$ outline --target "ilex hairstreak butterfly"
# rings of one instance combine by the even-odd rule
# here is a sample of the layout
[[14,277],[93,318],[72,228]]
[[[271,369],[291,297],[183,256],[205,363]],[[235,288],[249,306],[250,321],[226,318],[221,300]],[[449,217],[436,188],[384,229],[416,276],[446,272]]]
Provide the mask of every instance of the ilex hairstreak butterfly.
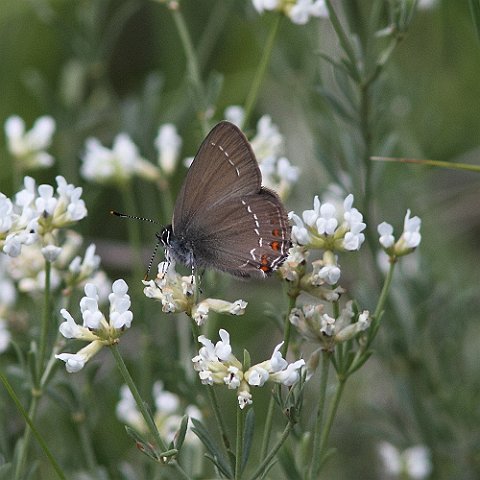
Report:
[[165,245],[167,260],[175,260],[193,269],[197,267],[212,268],[240,277],[266,277],[281,265],[287,257],[291,242],[287,213],[276,193],[262,186],[260,169],[249,142],[239,128],[226,120],[216,125],[205,138],[190,167],[175,204],[172,223],[155,235]]

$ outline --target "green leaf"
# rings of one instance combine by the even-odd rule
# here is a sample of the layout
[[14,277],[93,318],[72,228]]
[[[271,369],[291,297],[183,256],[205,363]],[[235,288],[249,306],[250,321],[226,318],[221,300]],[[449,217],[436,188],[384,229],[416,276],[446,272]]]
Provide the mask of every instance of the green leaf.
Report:
[[204,445],[209,453],[206,455],[219,469],[223,474],[229,478],[233,478],[233,472],[230,465],[223,454],[216,442],[212,437],[210,433],[203,424],[202,422],[197,419],[191,418],[192,422],[194,426],[192,430]]
[[469,4],[472,17],[478,40],[480,41],[480,0],[469,0]]
[[302,480],[302,474],[298,471],[295,460],[295,456],[292,451],[287,446],[279,450],[277,457],[280,464],[282,468],[285,473],[286,478],[290,480]]
[[349,123],[355,123],[355,118],[352,112],[349,112],[345,106],[329,91],[321,87],[318,90],[320,94],[333,111],[335,113],[345,121]]
[[175,437],[174,445],[177,450],[180,450],[183,445],[187,431],[189,418],[188,415],[184,415],[179,429]]
[[134,440],[138,450],[143,453],[147,456],[155,461],[158,461],[160,457],[152,444],[139,433],[135,430],[129,426],[125,426],[125,429],[128,435]]

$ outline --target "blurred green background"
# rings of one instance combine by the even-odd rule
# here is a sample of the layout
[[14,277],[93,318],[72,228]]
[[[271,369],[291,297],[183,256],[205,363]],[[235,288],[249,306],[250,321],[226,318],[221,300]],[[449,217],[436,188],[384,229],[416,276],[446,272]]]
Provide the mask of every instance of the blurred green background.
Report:
[[[480,476],[479,346],[480,338],[478,255],[480,177],[476,174],[407,165],[376,163],[368,224],[390,221],[400,231],[406,208],[422,218],[422,244],[413,261],[400,265],[374,358],[350,381],[334,427],[331,445],[338,450],[326,470],[334,478],[383,478],[375,450],[380,440],[387,440],[403,448],[420,442],[430,447],[435,466],[432,478],[476,479]],[[109,146],[118,132],[129,132],[144,157],[156,162],[153,140],[161,123],[174,122],[184,140],[183,157],[194,154],[203,137],[186,71],[185,56],[172,17],[166,6],[152,1],[130,0],[94,1],[0,0],[0,124],[11,114],[21,115],[29,128],[37,116],[53,115],[58,126],[50,152],[57,159],[53,168],[32,173],[38,182],[52,183],[56,174],[63,174],[70,183],[83,186],[89,215],[78,228],[87,240],[98,243],[105,269],[115,278],[119,275],[129,278],[132,265],[128,256],[111,253],[128,246],[126,223],[108,215],[109,210],[123,205],[120,191],[87,183],[78,174],[85,139],[93,135]],[[372,101],[376,111],[372,154],[479,163],[480,50],[467,3],[454,0],[441,0],[431,9],[418,11],[412,25],[378,81]],[[288,159],[303,170],[299,182],[286,202],[288,210],[311,209],[313,195],[320,193],[345,170],[358,204],[362,205],[361,168],[348,161],[348,146],[353,159],[358,154],[359,131],[353,126],[346,128],[319,92],[326,89],[341,98],[342,90],[320,52],[338,59],[342,55],[328,20],[313,21],[302,27],[283,22],[254,115],[270,114],[284,136]],[[225,106],[245,103],[273,16],[259,16],[247,0],[193,0],[180,2],[189,31],[199,54],[202,76],[215,103],[214,121],[222,119]],[[120,379],[110,371],[111,360],[107,355],[94,383],[100,391],[85,391],[85,397],[101,398],[90,413],[98,462],[106,466],[112,478],[122,478],[117,471],[120,461],[140,462],[114,413]],[[169,318],[158,319],[158,310],[139,295],[132,304],[142,313],[142,334],[131,333],[132,343],[121,342],[126,351],[158,355],[132,368],[146,389],[157,376],[174,385],[179,371],[171,368],[176,343],[167,341],[174,328]],[[239,354],[244,345],[260,359],[272,327],[266,321],[259,325],[265,298],[283,302],[274,285],[257,286],[230,280],[207,295],[246,297],[252,307],[244,320],[219,320],[208,328],[212,333],[225,324],[237,335]],[[349,288],[371,310],[378,295],[367,263],[342,258]],[[73,469],[81,467],[64,446],[68,437],[75,443],[69,413],[59,408],[55,411],[57,432],[48,439],[61,459]],[[136,214],[168,222],[159,205],[163,198],[153,187],[135,179]],[[0,138],[0,191],[11,196],[17,189],[4,136]],[[154,243],[154,232],[149,224],[141,226],[147,258]],[[180,167],[171,188],[176,192],[186,172]],[[256,393],[256,406],[267,402],[268,392]],[[8,426],[12,437],[22,429],[19,424]],[[225,397],[226,408],[232,408],[233,396]],[[253,133],[254,121],[245,130]],[[363,2],[364,14],[371,2]],[[1,409],[7,418],[8,406]]]

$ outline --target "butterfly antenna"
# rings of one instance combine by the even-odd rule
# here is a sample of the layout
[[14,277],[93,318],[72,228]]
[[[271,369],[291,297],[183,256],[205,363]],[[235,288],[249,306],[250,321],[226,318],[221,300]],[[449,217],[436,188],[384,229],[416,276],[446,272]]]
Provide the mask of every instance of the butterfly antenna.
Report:
[[152,223],[159,225],[161,225],[160,223],[154,220],[148,218],[137,216],[125,214],[111,209],[110,214],[120,217],[144,221]]
[[152,255],[148,264],[147,272],[145,273],[144,280],[146,281],[148,278],[150,274],[151,269],[153,264],[154,259],[158,250],[160,243],[158,240],[154,248]]

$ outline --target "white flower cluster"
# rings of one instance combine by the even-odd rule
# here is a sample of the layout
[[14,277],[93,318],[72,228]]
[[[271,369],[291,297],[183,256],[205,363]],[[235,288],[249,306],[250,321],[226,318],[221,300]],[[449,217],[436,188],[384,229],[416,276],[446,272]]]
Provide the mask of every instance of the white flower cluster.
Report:
[[219,333],[221,340],[215,344],[203,335],[199,336],[198,341],[204,346],[199,349],[199,354],[192,359],[196,371],[198,371],[201,382],[208,385],[219,384],[227,385],[229,389],[237,390],[237,397],[240,408],[244,408],[253,402],[249,386],[263,386],[268,380],[288,386],[295,384],[300,378],[300,370],[305,364],[303,359],[290,364],[283,358],[280,349],[283,343],[276,346],[270,359],[250,367],[245,372],[243,365],[232,353],[229,333],[222,328]]
[[406,478],[414,480],[422,480],[430,477],[432,470],[432,466],[429,449],[423,445],[415,445],[403,451],[399,451],[395,446],[387,442],[382,442],[378,448],[378,452],[383,464],[384,469],[386,473],[394,478]]
[[110,308],[108,321],[99,309],[98,304],[99,298],[97,288],[94,284],[87,283],[85,287],[85,295],[80,302],[83,324],[78,325],[70,313],[65,308],[60,311],[65,320],[59,327],[59,331],[65,338],[82,340],[90,343],[76,353],[62,353],[55,356],[66,363],[66,370],[70,373],[78,372],[84,367],[87,361],[91,358],[105,345],[111,345],[117,343],[119,338],[124,332],[126,328],[130,328],[133,316],[130,310],[131,302],[128,293],[128,286],[122,278],[113,282],[112,291],[109,295]]
[[404,227],[403,232],[398,241],[395,241],[395,237],[393,235],[393,226],[386,222],[382,222],[377,228],[379,235],[379,242],[387,254],[391,257],[396,257],[405,255],[412,252],[420,244],[421,240],[420,227],[421,229],[421,219],[417,216],[410,218],[410,210],[407,211],[404,221]]
[[56,193],[51,185],[44,184],[37,187],[33,178],[26,176],[24,180],[24,189],[17,193],[13,202],[2,193],[0,193],[0,246],[5,254],[16,258],[20,253],[23,245],[30,245],[39,239],[46,250],[44,250],[45,257],[51,260],[60,252],[53,247],[51,236],[57,229],[67,227],[84,218],[88,214],[84,202],[81,198],[82,189],[66,182],[65,178],[61,176],[56,177],[57,186]]
[[195,277],[189,276],[182,276],[175,271],[173,263],[165,262],[161,262],[158,266],[158,273],[155,280],[143,281],[145,286],[144,293],[147,297],[161,301],[162,305],[162,311],[168,313],[186,312],[199,326],[204,324],[208,318],[209,311],[214,311],[220,313],[227,313],[233,315],[242,315],[248,303],[240,299],[232,303],[222,300],[209,298],[197,303],[194,302]]
[[115,138],[111,149],[103,146],[97,138],[90,138],[86,140],[85,152],[82,158],[81,174],[86,180],[99,183],[115,183],[121,185],[129,181],[136,175],[148,181],[157,181],[163,174],[170,175],[174,172],[177,164],[182,142],[173,124],[165,124],[160,126],[158,134],[154,142],[158,152],[158,164],[161,169],[140,156],[139,150],[129,135],[125,133],[118,134]]
[[352,302],[349,300],[336,319],[325,313],[323,304],[310,305],[306,305],[301,308],[296,308],[291,311],[289,320],[297,329],[303,337],[310,341],[318,342],[326,349],[333,349],[336,343],[344,342],[353,338],[360,332],[364,331],[370,326],[371,320],[369,312],[365,310],[359,314],[355,314],[352,308]]
[[52,137],[55,130],[55,122],[51,116],[42,116],[35,121],[31,130],[26,131],[24,121],[20,117],[15,115],[8,118],[5,123],[4,127],[7,141],[7,147],[10,153],[16,160],[22,169],[41,168],[47,168],[54,164],[54,158],[45,151],[51,144]]
[[307,23],[311,17],[328,17],[328,11],[324,0],[252,0],[254,7],[259,13],[263,13],[263,11],[274,10],[283,11],[291,20],[295,24],[303,25]]
[[[158,430],[162,437],[168,442],[174,441],[176,435],[182,419],[182,406],[179,396],[164,389],[163,383],[158,381],[153,384],[153,396],[155,404],[154,420]],[[139,432],[147,433],[148,429],[147,424],[139,411],[132,394],[127,385],[123,385],[120,390],[120,399],[117,405],[116,410],[117,417],[122,421],[134,428]],[[199,409],[193,405],[188,405],[183,409],[185,414],[192,418],[202,420],[202,415]],[[185,443],[198,443],[198,437],[188,429],[185,439]]]
[[295,244],[307,246],[311,248],[317,248],[334,252],[353,251],[359,250],[364,241],[365,237],[362,233],[366,226],[363,222],[363,216],[356,208],[352,207],[354,199],[353,195],[349,194],[345,199],[343,203],[343,215],[338,213],[336,207],[332,204],[327,202],[322,204],[316,195],[314,199],[314,210],[305,210],[302,214],[302,218],[292,212],[289,215],[294,224],[292,227],[292,239]]
[[[258,162],[260,170],[262,174],[262,182],[265,187],[272,189],[283,199],[287,196],[294,184],[298,181],[300,170],[298,167],[292,165],[288,159],[284,156],[284,139],[277,126],[272,121],[270,116],[264,115],[257,121],[257,130],[250,142]],[[225,117],[234,124],[240,126],[243,120],[244,112],[242,108],[238,106],[230,106],[225,111]]]

